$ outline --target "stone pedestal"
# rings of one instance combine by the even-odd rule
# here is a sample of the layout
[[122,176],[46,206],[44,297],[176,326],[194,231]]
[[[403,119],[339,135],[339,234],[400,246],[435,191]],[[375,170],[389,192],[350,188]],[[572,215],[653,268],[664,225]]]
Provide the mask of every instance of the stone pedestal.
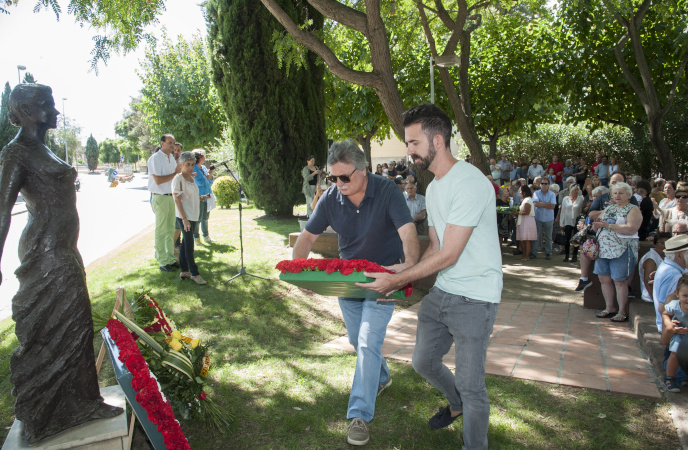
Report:
[[[15,420],[1,450],[14,450],[25,449],[40,450],[77,449],[117,450],[128,449],[128,433],[126,412],[110,419],[103,419],[90,422],[61,433],[34,446],[30,446],[23,435],[21,421]],[[101,388],[101,394],[107,404],[120,407],[126,410],[126,402],[124,393],[119,385]]]

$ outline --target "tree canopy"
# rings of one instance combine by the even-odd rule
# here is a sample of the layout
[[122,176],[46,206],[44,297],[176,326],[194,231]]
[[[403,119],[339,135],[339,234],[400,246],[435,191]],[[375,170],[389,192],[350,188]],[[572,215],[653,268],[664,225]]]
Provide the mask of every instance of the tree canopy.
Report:
[[207,147],[221,136],[226,120],[216,89],[211,80],[211,69],[205,40],[197,35],[190,43],[181,37],[174,44],[165,34],[162,41],[157,46],[149,45],[140,68],[137,72],[143,83],[140,109],[144,113],[143,118],[154,136],[160,136],[166,133],[172,133],[178,142],[182,142],[188,148]]

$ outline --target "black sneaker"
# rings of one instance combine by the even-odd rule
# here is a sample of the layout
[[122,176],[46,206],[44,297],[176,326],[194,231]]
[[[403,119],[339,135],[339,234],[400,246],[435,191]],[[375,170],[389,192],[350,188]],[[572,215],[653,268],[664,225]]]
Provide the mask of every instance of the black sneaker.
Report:
[[369,441],[369,437],[368,422],[367,422],[360,418],[354,418],[349,426],[347,438],[347,442],[351,445],[361,446],[366,445]]
[[577,292],[582,292],[593,284],[591,280],[584,281],[581,279],[579,279],[579,283],[577,287],[576,287],[574,291]]
[[636,296],[634,292],[631,287],[632,286],[628,286],[628,298],[636,298]]
[[429,427],[434,430],[444,428],[448,426],[452,423],[459,417],[463,414],[461,413],[455,417],[452,417],[451,414],[450,406],[446,406],[448,407],[440,408],[439,410],[428,422]]

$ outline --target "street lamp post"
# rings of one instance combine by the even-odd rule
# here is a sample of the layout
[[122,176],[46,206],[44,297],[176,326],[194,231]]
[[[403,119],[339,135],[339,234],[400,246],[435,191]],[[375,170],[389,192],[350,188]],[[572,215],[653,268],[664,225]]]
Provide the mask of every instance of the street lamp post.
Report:
[[434,82],[434,72],[433,63],[440,67],[445,67],[460,66],[460,61],[459,57],[455,54],[451,54],[447,56],[441,55],[433,59],[432,54],[430,57],[430,82],[431,86],[430,100],[433,105],[435,103]]
[[67,144],[66,123],[66,119],[64,102],[68,99],[66,98],[62,98],[63,104],[63,128],[64,136],[65,156],[65,160],[69,165],[68,152]]
[[18,75],[18,84],[21,84],[21,71],[26,70],[26,66],[21,65],[17,65]]

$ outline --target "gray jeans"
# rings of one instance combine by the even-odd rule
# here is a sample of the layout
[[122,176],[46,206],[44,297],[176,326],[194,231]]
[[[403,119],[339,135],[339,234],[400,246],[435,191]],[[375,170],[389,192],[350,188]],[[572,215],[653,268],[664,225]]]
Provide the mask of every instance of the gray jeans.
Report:
[[[485,384],[485,366],[486,352],[499,304],[475,300],[459,295],[447,293],[434,286],[423,299],[418,315],[416,343],[413,358],[413,368],[430,383],[445,395],[453,411],[463,411],[463,431],[464,449],[488,449],[487,435],[490,411],[489,400]],[[455,347],[456,376],[442,362],[442,358],[450,349],[453,343]]]
[[533,243],[530,256],[532,258],[534,258],[540,247],[542,239],[542,235],[544,231],[544,244],[545,252],[547,256],[551,256],[552,252],[552,241],[553,227],[554,221],[538,221],[536,218],[537,235],[537,239]]

